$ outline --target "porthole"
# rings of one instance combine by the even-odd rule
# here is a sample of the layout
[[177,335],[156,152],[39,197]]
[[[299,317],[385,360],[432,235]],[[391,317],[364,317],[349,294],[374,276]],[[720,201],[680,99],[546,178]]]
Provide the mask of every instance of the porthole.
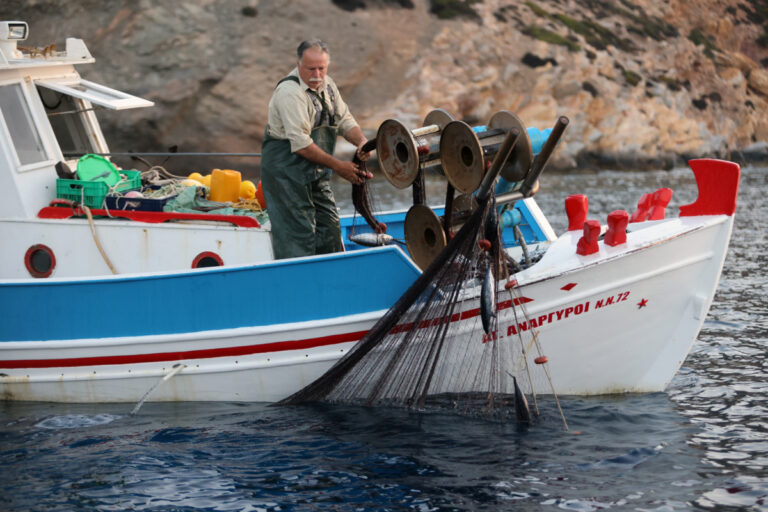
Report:
[[30,275],[36,278],[46,278],[51,275],[56,264],[56,260],[53,251],[48,247],[42,244],[38,244],[30,247],[25,254],[25,265]]
[[222,266],[223,265],[223,261],[219,255],[213,252],[206,251],[197,255],[192,264],[192,268],[202,268]]

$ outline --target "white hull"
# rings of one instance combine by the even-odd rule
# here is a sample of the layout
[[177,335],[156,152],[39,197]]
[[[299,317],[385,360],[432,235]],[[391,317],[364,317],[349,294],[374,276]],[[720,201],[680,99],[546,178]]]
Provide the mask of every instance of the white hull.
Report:
[[[111,154],[93,111],[96,105],[115,110],[151,106],[151,102],[81,79],[74,66],[94,62],[83,41],[69,38],[65,50],[37,57],[16,47],[26,36],[27,24],[15,22],[0,46],[0,237],[0,399],[69,402],[137,402],[146,396],[152,401],[272,401],[282,399],[316,379],[357,342],[418,278],[421,271],[398,245],[363,249],[350,241],[343,253],[273,261],[269,226],[213,214],[111,212],[134,220],[96,219],[92,224],[71,206],[50,206],[54,198],[83,201],[102,216],[99,194],[83,182],[58,181],[79,155]],[[660,391],[670,382],[695,340],[716,289],[729,240],[738,190],[739,166],[713,159],[690,161],[700,187],[697,203],[681,207],[681,218],[661,221],[667,202],[653,200],[653,209],[635,218],[623,243],[624,229],[613,216],[610,236],[598,242],[599,223],[586,220],[586,211],[568,210],[574,230],[557,239],[531,197],[516,202],[500,235],[508,253],[519,259],[520,249],[513,230],[530,245],[549,246],[543,259],[515,275],[526,320],[513,320],[513,308],[500,306],[495,344],[519,343],[514,332],[536,333],[543,351],[528,357],[546,355],[556,392],[570,394]],[[468,283],[456,334],[447,342],[470,348],[489,346],[478,315],[476,283]],[[378,216],[395,240],[404,240],[404,211]],[[541,152],[520,188],[535,191]],[[341,222],[345,244],[356,229],[348,217]],[[587,250],[575,250],[582,228],[586,234]],[[436,233],[428,227],[423,240],[430,245]],[[72,187],[82,190],[78,200],[70,196]]]
[[[716,287],[732,225],[732,216],[707,216],[645,223],[629,235],[629,242],[621,247],[602,246],[599,254],[576,256],[575,246],[579,233],[565,233],[538,264],[517,275],[530,324],[513,323],[511,307],[500,311],[498,343],[518,343],[515,332],[537,329],[543,352],[548,358],[554,386],[558,393],[579,395],[663,391],[682,363],[703,322]],[[64,341],[4,343],[2,360],[27,360],[45,352],[47,359],[83,360],[129,354],[170,354],[263,345],[264,351],[224,357],[176,358],[148,363],[10,370],[0,380],[0,392],[5,399],[68,402],[136,402],[180,363],[185,368],[158,385],[149,398],[154,401],[274,401],[286,397],[320,376],[368,330],[383,311],[319,321],[173,335]],[[476,318],[468,320],[475,332],[466,338],[481,344],[483,335]],[[270,344],[280,344],[281,350],[269,351]],[[530,354],[530,365],[537,354]],[[551,389],[536,389],[547,394]]]
[[[118,273],[160,272],[191,268],[195,258],[204,253],[216,254],[225,265],[240,265],[273,260],[269,231],[262,228],[244,228],[217,223],[203,224],[188,224],[172,223],[155,225],[129,221],[96,219],[94,223],[98,239],[112,265]],[[62,220],[30,219],[0,219],[0,239],[15,241],[12,245],[0,252],[0,267],[4,276],[21,278],[29,276],[25,263],[25,251],[37,244],[44,244],[51,249],[56,258],[55,277],[80,277],[90,275],[107,275],[112,271],[96,245],[87,218]]]

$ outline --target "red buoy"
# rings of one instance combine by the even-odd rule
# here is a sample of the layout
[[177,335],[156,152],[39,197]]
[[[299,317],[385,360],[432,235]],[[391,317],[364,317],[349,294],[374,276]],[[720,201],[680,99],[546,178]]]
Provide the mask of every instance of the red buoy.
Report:
[[478,240],[478,245],[481,249],[485,251],[489,251],[491,247],[491,243],[489,240],[485,239],[482,239]]
[[534,362],[537,364],[544,364],[548,362],[548,358],[545,356],[540,356],[536,358],[535,357]]
[[505,284],[505,289],[509,290],[517,286],[517,281],[516,279],[512,279]]

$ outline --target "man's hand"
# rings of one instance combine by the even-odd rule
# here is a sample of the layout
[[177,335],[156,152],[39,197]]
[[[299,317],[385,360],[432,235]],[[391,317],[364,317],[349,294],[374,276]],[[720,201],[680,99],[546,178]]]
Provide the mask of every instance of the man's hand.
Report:
[[358,144],[357,149],[357,157],[363,162],[369,159],[372,153],[372,151],[366,152],[363,151],[363,146],[368,142],[367,139],[364,139]]
[[337,164],[332,167],[332,169],[345,179],[354,185],[359,185],[363,183],[364,179],[368,179],[373,178],[373,175],[369,172],[360,169],[357,165],[350,161],[342,161],[337,159]]
[[297,151],[297,154],[323,167],[328,167],[337,173],[343,178],[353,184],[357,185],[362,184],[364,179],[369,179],[374,177],[371,173],[360,169],[357,165],[350,161],[343,161],[338,159],[327,153],[314,143]]

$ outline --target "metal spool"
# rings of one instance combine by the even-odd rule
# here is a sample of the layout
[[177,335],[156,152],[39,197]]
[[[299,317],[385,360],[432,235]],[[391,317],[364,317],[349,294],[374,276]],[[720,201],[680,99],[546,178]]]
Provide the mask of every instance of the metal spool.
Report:
[[[510,182],[518,182],[524,179],[530,169],[533,158],[531,143],[526,128],[521,120],[514,114],[505,110],[494,113],[487,125],[489,129],[502,129],[507,133],[513,129],[519,130],[520,135],[514,148],[512,154],[508,157],[507,162],[502,169],[500,174],[506,180]],[[487,143],[484,139],[483,144]]]
[[411,131],[400,122],[394,119],[386,120],[379,128],[377,135],[377,154],[380,167],[389,181],[396,187],[402,189],[411,185],[416,178],[421,164],[428,166],[439,164],[440,162],[436,144],[431,144],[429,139],[435,136],[439,136],[443,128],[453,120],[453,116],[443,109],[435,109],[425,116],[423,127]]
[[436,131],[441,131],[447,124],[454,120],[454,118],[450,113],[443,109],[437,108],[428,113],[423,122],[423,127],[426,128],[431,126],[435,126],[439,129]]
[[447,244],[446,238],[440,220],[434,212],[426,205],[413,205],[406,214],[404,229],[406,244],[412,259],[420,269],[425,270],[433,260]]
[[423,153],[420,157],[420,162],[423,169],[436,170],[442,174],[441,160],[439,150],[439,141],[442,131],[448,123],[455,119],[450,113],[443,109],[435,109],[428,113],[423,122],[423,127],[413,131],[413,135],[417,137],[417,142]]
[[382,123],[377,132],[376,145],[378,162],[383,173],[390,183],[399,189],[403,189],[411,185],[417,176],[419,169],[419,161],[416,141],[410,130],[397,120],[390,119]]
[[460,194],[455,197],[453,204],[453,219],[451,232],[457,232],[462,227],[466,220],[478,206],[477,201],[473,194],[469,193],[470,194]]
[[457,213],[461,213],[465,212],[470,213],[475,210],[478,206],[477,201],[473,194],[460,194],[455,198],[454,203],[454,211]]
[[483,149],[477,136],[469,125],[461,121],[451,121],[442,131],[440,141],[440,151],[442,166],[446,176],[450,183],[461,193],[471,193],[479,186],[485,171],[485,159],[483,155]]

